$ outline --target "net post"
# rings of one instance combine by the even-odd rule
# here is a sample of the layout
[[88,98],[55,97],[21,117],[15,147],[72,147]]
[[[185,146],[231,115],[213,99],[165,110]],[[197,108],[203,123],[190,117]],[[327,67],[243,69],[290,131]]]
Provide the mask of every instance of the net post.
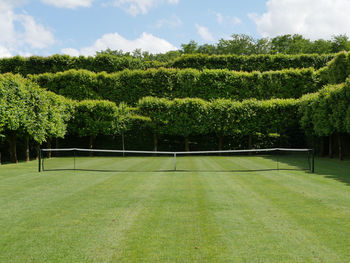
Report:
[[314,147],[312,150],[312,159],[311,168],[311,172],[314,173],[314,166],[315,152]]
[[174,152],[174,169],[176,172],[177,167],[176,169],[176,152]]
[[39,149],[38,162],[38,172],[41,172],[41,149]]

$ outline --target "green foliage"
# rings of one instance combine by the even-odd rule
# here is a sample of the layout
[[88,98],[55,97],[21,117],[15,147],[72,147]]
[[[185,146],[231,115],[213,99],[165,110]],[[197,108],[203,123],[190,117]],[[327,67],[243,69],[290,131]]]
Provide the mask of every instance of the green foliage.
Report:
[[95,57],[86,57],[82,56],[78,57],[72,57],[65,55],[56,55],[45,57],[34,56],[26,58],[18,56],[10,58],[4,58],[0,59],[0,73],[18,73],[24,76],[31,74],[38,74],[50,72],[53,73],[65,71],[72,69],[85,69],[94,72],[100,72],[104,71],[109,72],[114,72],[126,69],[145,69],[146,67],[144,63],[139,59],[125,56],[121,57],[106,54],[102,54]]
[[207,102],[199,99],[189,99],[191,98],[169,100],[162,98],[146,97],[139,101],[138,108],[140,114],[149,117],[153,125],[152,127],[156,133],[161,133],[171,135],[177,135],[187,137],[191,135],[213,133],[220,135],[233,135],[238,133],[246,135],[258,133],[268,134],[271,133],[283,133],[289,128],[298,124],[298,100],[290,99],[276,99],[264,101],[251,100],[247,100],[240,102],[222,99]]
[[156,133],[161,133],[171,135],[176,135],[186,137],[197,134],[205,134],[209,132],[210,126],[208,115],[209,105],[206,101],[199,99],[190,99],[192,98],[168,100],[163,98],[146,97],[139,101],[138,106],[139,113],[144,116],[149,117],[151,122],[152,127]]
[[64,98],[55,94],[39,88],[38,85],[18,75],[8,74],[0,75],[0,95],[1,99],[0,108],[1,113],[0,122],[0,127],[4,131],[15,131],[23,134],[28,135],[36,141],[40,143],[46,140],[47,136],[62,137],[66,134],[66,123],[70,117],[70,102]]
[[301,126],[309,133],[313,133],[319,136],[329,136],[335,132],[342,133],[350,131],[349,121],[350,97],[350,83],[348,80],[345,84],[333,85],[328,85],[316,93],[303,96],[301,100],[300,113],[302,114],[301,121]]
[[76,103],[75,108],[74,116],[69,123],[69,127],[70,133],[75,134],[80,137],[89,136],[106,135],[110,135],[114,134],[114,129],[115,125],[113,123],[118,112],[117,106],[113,102],[101,100],[100,101],[90,100],[85,100]]
[[292,69],[259,73],[261,72],[238,72],[226,70],[208,70],[200,71],[193,69],[186,69],[182,70],[160,68],[162,69],[152,69],[145,71],[138,70],[134,71],[127,70],[112,74],[102,73],[95,73],[83,70],[72,70],[61,73],[48,73],[30,76],[32,80],[37,82],[42,87],[54,92],[72,99],[80,100],[89,99],[107,99],[117,103],[124,102],[131,105],[137,103],[138,100],[144,97],[151,96],[169,98],[173,99],[190,97],[193,98],[200,98],[206,100],[224,98],[229,99],[240,100],[252,98],[260,99],[281,98],[296,98],[300,97],[304,94],[315,91],[319,89],[315,73],[313,69]]
[[274,70],[279,70],[293,68],[306,68],[311,67],[318,69],[325,66],[330,60],[334,58],[335,54],[319,55],[284,55],[280,54],[274,55],[252,55],[248,56],[238,55],[217,55],[195,54],[188,54],[180,57],[169,63],[169,67],[184,69],[185,68],[206,69],[226,69],[238,71],[261,71],[259,72]]

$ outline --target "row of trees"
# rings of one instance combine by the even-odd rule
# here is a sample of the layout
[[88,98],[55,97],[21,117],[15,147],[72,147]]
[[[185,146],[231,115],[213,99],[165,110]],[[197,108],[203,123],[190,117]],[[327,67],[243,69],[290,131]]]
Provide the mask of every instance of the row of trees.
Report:
[[251,147],[254,136],[258,134],[278,134],[281,138],[290,130],[300,126],[310,135],[319,136],[329,136],[333,138],[335,133],[341,141],[341,134],[350,132],[350,80],[344,84],[328,86],[316,93],[306,95],[299,99],[275,99],[260,101],[252,99],[239,102],[225,99],[219,99],[208,101],[196,98],[190,98],[169,100],[164,98],[148,97],[139,100],[135,108],[131,108],[124,104],[117,106],[114,102],[97,100],[86,100],[78,102],[70,100],[41,89],[31,82],[17,75],[7,74],[0,76],[0,133],[3,139],[9,140],[11,162],[16,162],[16,137],[20,136],[26,140],[26,156],[29,160],[29,140],[34,141],[37,146],[46,141],[49,148],[53,139],[62,138],[68,133],[75,136],[89,138],[89,147],[93,149],[95,136],[122,134],[132,129],[150,130],[154,136],[154,150],[158,149],[158,137],[163,135],[180,136],[184,138],[184,149],[189,150],[189,138],[196,135],[215,134],[218,141],[218,148],[222,149],[224,136],[234,136],[238,134],[247,138]]
[[17,136],[25,137],[26,151],[26,159],[29,160],[29,139],[34,140],[38,145],[52,137],[64,137],[67,127],[67,123],[70,117],[71,105],[70,101],[51,92],[42,90],[38,85],[18,75],[8,74],[0,75],[0,137],[8,139],[10,148],[10,158],[12,162],[17,162],[16,143]]
[[343,146],[342,136],[346,133],[350,133],[350,78],[345,83],[336,85],[329,85],[320,90],[319,92],[303,96],[300,101],[301,125],[307,134],[311,134],[320,137],[327,136],[329,139],[329,156],[333,157],[333,150],[334,139],[336,138],[339,149],[338,151],[340,160],[342,158]]
[[105,54],[112,55],[118,57],[129,57],[141,59],[145,61],[158,61],[167,62],[186,54],[233,55],[247,55],[270,54],[324,54],[337,53],[341,51],[350,51],[350,39],[345,35],[335,35],[329,40],[320,39],[312,41],[298,34],[290,35],[290,34],[278,36],[271,38],[263,38],[257,39],[251,36],[244,34],[232,34],[229,39],[220,39],[216,44],[200,44],[192,40],[187,43],[181,45],[181,49],[176,51],[170,51],[163,54],[152,54],[148,52],[137,49],[132,52],[124,52],[121,50],[114,50],[108,49],[104,51],[97,52],[98,55]]
[[140,99],[147,96],[154,96],[164,98],[201,98],[206,100],[222,98],[238,100],[242,100],[252,98],[260,99],[281,98],[298,98],[307,93],[313,92],[321,88],[323,82],[319,80],[318,72],[310,68],[307,69],[287,69],[279,71],[259,72],[238,72],[226,70],[205,70],[201,71],[193,69],[151,69],[146,71],[138,70],[134,71],[126,70],[121,72],[109,74],[107,73],[95,73],[84,70],[73,70],[57,73],[48,73],[37,75],[29,76],[29,78],[36,82],[42,87],[61,95],[77,100],[92,99],[106,99],[118,103],[124,102],[134,106]]
[[350,39],[345,35],[341,35],[333,36],[331,40],[317,39],[319,40],[312,41],[298,34],[290,35],[290,34],[278,36],[271,38],[264,38],[256,39],[248,35],[242,34],[233,34],[230,39],[221,39],[215,44],[208,44],[200,45],[194,41],[191,41],[187,44],[181,44],[182,52],[186,54],[200,53],[205,54],[234,54],[241,55],[264,54],[321,54],[336,53],[342,51],[350,51]]
[[186,150],[189,151],[189,140],[190,136],[209,134],[216,134],[218,141],[218,147],[221,151],[223,144],[223,137],[229,135],[235,135],[240,134],[248,137],[250,148],[252,145],[252,138],[256,133],[264,134],[277,133],[281,135],[291,127],[295,127],[298,122],[296,117],[298,109],[298,100],[292,99],[276,99],[263,101],[251,100],[247,100],[240,102],[222,99],[214,100],[210,102],[194,98],[178,99],[170,100],[162,98],[147,97],[140,100],[137,106],[138,111],[140,115],[148,117],[149,121],[146,123],[151,129],[154,134],[154,149],[157,150],[157,137],[164,134],[168,135],[183,136]]

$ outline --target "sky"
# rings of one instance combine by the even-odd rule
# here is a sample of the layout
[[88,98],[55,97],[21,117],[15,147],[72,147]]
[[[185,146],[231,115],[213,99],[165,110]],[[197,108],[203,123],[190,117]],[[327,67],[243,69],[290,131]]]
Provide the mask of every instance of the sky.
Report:
[[45,56],[60,54],[93,56],[98,51],[109,49],[131,52],[137,48],[154,53],[164,53],[168,51],[180,49],[181,45],[193,40],[201,44],[207,43],[212,44],[217,43],[221,39],[229,39],[232,34],[246,34],[255,38],[270,37],[287,34],[300,34],[312,40],[321,39],[331,39],[333,35],[345,34],[350,37],[350,0],[200,0],[0,0],[0,57],[9,57],[17,55],[26,56],[36,55]]

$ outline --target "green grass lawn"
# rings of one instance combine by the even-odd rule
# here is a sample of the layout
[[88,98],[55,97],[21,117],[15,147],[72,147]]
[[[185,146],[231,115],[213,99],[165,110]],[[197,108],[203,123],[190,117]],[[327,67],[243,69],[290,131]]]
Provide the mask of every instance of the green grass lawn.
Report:
[[[350,162],[325,159],[316,159],[316,170],[314,174],[305,171],[289,170],[232,172],[233,162],[228,158],[182,158],[182,165],[187,168],[176,172],[166,171],[172,164],[172,159],[144,158],[124,158],[121,172],[73,171],[53,171],[37,172],[37,162],[0,166],[0,262],[350,262]],[[257,157],[237,158],[235,166],[239,170],[250,168],[259,170],[269,169],[275,160]],[[85,168],[89,165],[94,168],[98,166],[108,167],[110,161],[100,158],[86,159]]]

